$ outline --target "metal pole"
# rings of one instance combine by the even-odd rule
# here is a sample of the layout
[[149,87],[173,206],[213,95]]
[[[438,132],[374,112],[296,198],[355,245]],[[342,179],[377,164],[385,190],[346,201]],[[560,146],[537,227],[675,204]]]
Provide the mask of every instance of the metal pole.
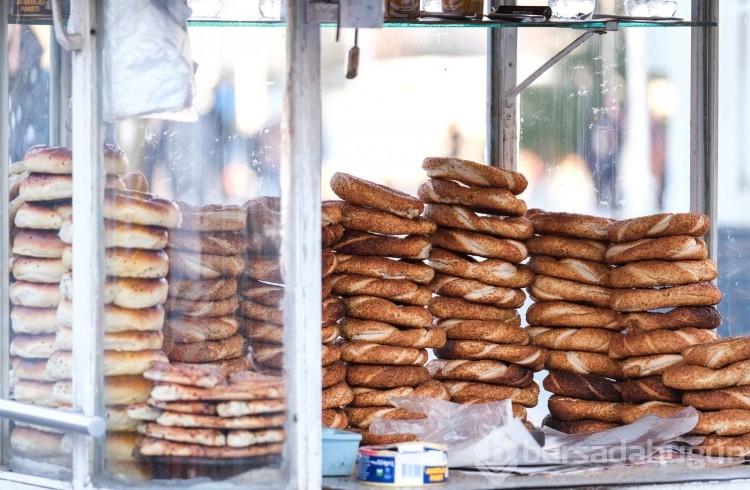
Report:
[[[691,30],[691,151],[690,200],[691,211],[707,214],[713,224],[706,238],[710,257],[716,259],[718,254],[717,239],[718,235],[717,218],[718,196],[717,190],[718,174],[718,42],[718,27],[691,27]],[[692,20],[699,22],[719,22],[719,0],[692,0]]]
[[[508,98],[507,94],[516,86],[517,73],[517,27],[507,28],[488,28],[488,49],[487,70],[488,74],[487,95],[489,110],[487,116],[487,163],[492,166],[515,170],[517,165],[518,127],[518,119],[517,115],[518,107],[516,98]],[[500,0],[496,5],[515,5],[515,0]]]
[[306,21],[307,0],[287,0],[287,29],[286,83],[284,115],[282,127],[283,149],[281,173],[282,191],[282,220],[283,226],[282,263],[284,267],[285,290],[284,309],[285,323],[284,334],[287,407],[287,429],[286,450],[287,474],[291,475],[290,488],[320,488],[322,484],[321,421],[321,392],[320,385],[321,341],[320,337],[321,299],[320,277],[309,272],[321,270],[321,158],[322,121],[320,75],[320,26]]
[[[9,91],[7,46],[8,26],[8,5],[6,0],[0,0],[0,44],[3,48],[0,54],[0,63],[2,67],[0,78],[0,112],[3,116],[0,120],[0,173],[0,201],[5,210],[9,201],[9,131],[8,110]],[[7,259],[10,255],[10,227],[8,213],[4,212],[0,218],[0,305],[3,305],[0,315],[0,359],[9,359],[10,331],[10,318],[8,310],[4,306],[10,304],[9,295],[9,279],[10,275],[9,264]],[[3,419],[0,423],[0,464],[7,465],[9,442],[8,421]],[[0,398],[5,399],[9,398],[9,375],[7,367],[3,366],[0,370]]]
[[[67,28],[74,33],[67,42],[61,44],[75,47],[80,42],[80,49],[72,52],[72,144],[74,187],[72,207],[75,218],[73,222],[73,234],[76,238],[73,249],[73,275],[75,283],[75,300],[73,304],[73,320],[77,330],[76,341],[73,351],[73,368],[74,406],[90,417],[100,416],[103,412],[102,377],[102,336],[104,266],[103,235],[103,131],[101,122],[99,48],[97,33],[97,14],[102,0],[74,0],[71,4],[71,13]],[[100,439],[73,433],[73,488],[82,488],[91,485],[102,464]]]

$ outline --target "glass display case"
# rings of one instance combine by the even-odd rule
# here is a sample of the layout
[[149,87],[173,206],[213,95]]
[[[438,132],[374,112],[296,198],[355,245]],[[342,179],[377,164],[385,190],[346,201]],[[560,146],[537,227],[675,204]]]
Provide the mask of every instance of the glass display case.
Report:
[[[736,205],[747,192],[740,129],[720,146],[719,47],[719,2],[680,2],[677,20],[627,20],[622,1],[600,0],[592,18],[535,24],[521,19],[456,20],[430,16],[409,20],[388,20],[374,29],[372,14],[357,15],[356,3],[239,1],[144,2],[176,10],[186,2],[193,11],[186,24],[193,92],[187,112],[106,117],[112,65],[132,60],[112,57],[106,1],[53,2],[45,17],[21,17],[19,2],[0,1],[0,23],[7,47],[0,108],[11,117],[0,126],[9,151],[0,158],[0,197],[10,205],[0,228],[0,250],[11,259],[2,266],[0,345],[13,371],[0,370],[2,430],[0,486],[11,488],[282,488],[356,487],[350,479],[322,477],[321,411],[324,407],[320,367],[331,367],[333,303],[317,272],[329,267],[326,200],[337,199],[329,184],[333,174],[344,172],[414,195],[427,178],[420,164],[427,156],[452,156],[520,172],[530,184],[520,196],[532,208],[589,214],[619,219],[660,212],[702,212],[715,223],[707,237],[711,257],[720,261],[722,336],[743,333],[747,304],[742,245],[749,224]],[[742,479],[748,476],[740,465],[722,472],[708,467],[696,473],[648,468],[623,475],[615,472],[569,476],[563,479],[511,477],[502,483],[507,487],[633,484]],[[727,5],[733,55],[744,64],[733,79],[733,97],[744,107],[748,75],[742,43],[747,6]],[[482,474],[456,472],[451,484],[468,488],[493,487]],[[27,149],[38,144],[70,149],[34,166]],[[34,197],[34,173],[62,182],[63,194],[47,194],[41,177]],[[360,52],[356,77],[346,77],[346,59],[355,42]],[[543,394],[527,418],[539,427],[548,407]],[[723,150],[734,167],[735,178],[718,172]],[[348,9],[347,21],[337,28],[341,9]],[[731,128],[747,126],[741,114]]]

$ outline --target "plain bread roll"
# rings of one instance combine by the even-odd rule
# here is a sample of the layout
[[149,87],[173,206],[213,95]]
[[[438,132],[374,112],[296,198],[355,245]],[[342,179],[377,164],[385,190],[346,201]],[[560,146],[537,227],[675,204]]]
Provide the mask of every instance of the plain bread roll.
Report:
[[63,256],[63,252],[67,245],[60,239],[56,230],[47,230],[17,229],[13,240],[12,253],[18,255],[42,258],[59,258]]
[[35,335],[42,334],[54,334],[57,327],[57,309],[53,307],[49,308],[37,308],[21,306],[13,306],[10,315],[11,327],[14,333]]
[[10,302],[15,305],[37,308],[50,308],[57,307],[61,300],[61,294],[59,284],[51,283],[36,283],[25,281],[16,281],[10,285],[9,292]]
[[55,230],[60,230],[64,222],[72,215],[72,206],[69,200],[65,201],[48,203],[42,203],[24,202],[18,209],[15,215],[14,221],[15,227],[21,228]]

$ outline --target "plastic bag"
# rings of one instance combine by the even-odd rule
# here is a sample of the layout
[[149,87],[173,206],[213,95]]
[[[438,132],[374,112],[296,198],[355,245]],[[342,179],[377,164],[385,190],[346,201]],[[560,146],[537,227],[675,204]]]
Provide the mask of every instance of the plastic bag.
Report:
[[414,413],[424,413],[428,418],[413,420],[402,420],[386,419],[379,417],[374,420],[369,429],[374,434],[411,433],[417,435],[419,440],[450,445],[480,439],[497,427],[505,425],[513,418],[511,403],[508,399],[484,404],[470,404],[464,405],[438,399],[415,396],[399,396],[390,399],[391,404],[398,408],[402,408]]
[[194,66],[186,23],[192,12],[184,0],[111,0],[104,2],[103,103],[103,118],[108,121],[137,116],[187,121],[198,119],[193,104],[195,90],[193,74]]

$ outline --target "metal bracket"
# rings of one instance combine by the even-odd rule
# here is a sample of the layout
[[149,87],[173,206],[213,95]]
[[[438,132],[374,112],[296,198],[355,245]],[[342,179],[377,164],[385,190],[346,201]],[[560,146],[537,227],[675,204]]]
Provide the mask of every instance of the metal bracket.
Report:
[[102,437],[106,431],[106,421],[101,417],[86,417],[82,412],[37,406],[10,400],[0,400],[0,417],[16,421],[53,428],[59,430],[96,437]]
[[604,29],[600,29],[588,30],[556,54],[515,87],[506,94],[506,99],[511,99],[517,96],[550,68],[595,34],[604,34],[609,31],[619,30],[616,22],[608,23]]
[[52,8],[54,32],[57,41],[64,50],[71,51],[80,51],[82,48],[83,42],[82,35],[75,33],[67,33],[63,27],[62,13],[60,4],[60,0],[52,0]]

